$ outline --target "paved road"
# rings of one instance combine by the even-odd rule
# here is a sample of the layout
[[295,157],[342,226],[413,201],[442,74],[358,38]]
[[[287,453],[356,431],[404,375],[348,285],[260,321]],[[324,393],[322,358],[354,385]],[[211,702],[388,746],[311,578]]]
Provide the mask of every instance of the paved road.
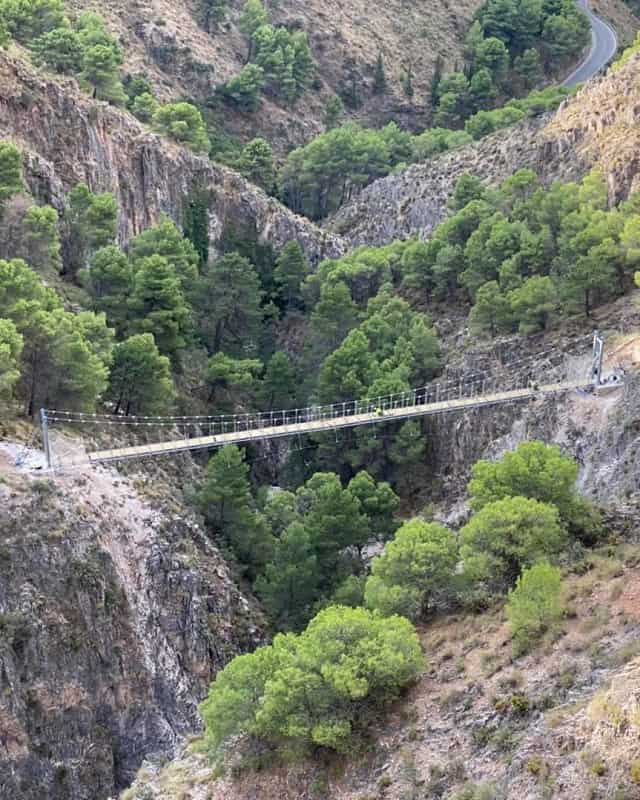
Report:
[[566,86],[571,86],[589,80],[608,64],[616,52],[618,45],[617,35],[612,27],[591,11],[589,0],[577,0],[578,4],[584,11],[590,20],[592,31],[592,47],[587,57],[569,77],[562,83]]

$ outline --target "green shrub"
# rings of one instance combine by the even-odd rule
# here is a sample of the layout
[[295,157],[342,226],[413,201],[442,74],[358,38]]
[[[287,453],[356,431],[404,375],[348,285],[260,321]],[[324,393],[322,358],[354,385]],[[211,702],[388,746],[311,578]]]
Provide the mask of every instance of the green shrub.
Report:
[[398,613],[413,619],[420,617],[450,590],[455,576],[455,566],[458,558],[456,541],[452,533],[443,526],[414,519],[404,524],[397,532],[394,540],[388,542],[382,555],[375,559],[365,589],[365,602],[368,607],[386,615]]
[[155,113],[153,119],[154,126],[158,132],[171,138],[197,152],[208,152],[210,144],[202,115],[198,108],[186,101],[162,106]]
[[513,585],[521,570],[545,558],[549,559],[558,554],[567,543],[566,533],[560,522],[558,510],[552,505],[524,497],[508,497],[485,505],[461,531],[461,554],[468,579],[484,581],[493,588],[500,590]]
[[397,696],[401,689],[420,675],[424,662],[417,634],[409,622],[399,617],[382,619],[364,610],[337,606],[326,609],[316,616],[302,634],[278,635],[270,646],[260,648],[251,654],[237,657],[217,676],[200,708],[206,727],[206,738],[215,752],[233,735],[252,734],[273,745],[300,746],[318,745],[341,751],[347,750],[351,739],[385,702]]
[[519,579],[515,588],[510,592],[506,610],[512,633],[515,651],[519,654],[526,652],[537,639],[561,620],[563,609],[561,597],[562,580],[560,570],[543,561],[524,571]]

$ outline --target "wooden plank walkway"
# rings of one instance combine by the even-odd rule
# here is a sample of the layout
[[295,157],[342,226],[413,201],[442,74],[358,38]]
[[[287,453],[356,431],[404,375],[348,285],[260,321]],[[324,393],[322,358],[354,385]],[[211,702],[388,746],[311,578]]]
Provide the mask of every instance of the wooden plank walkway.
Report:
[[255,441],[324,432],[392,421],[523,401],[542,395],[556,394],[579,389],[589,389],[593,384],[581,380],[544,385],[535,389],[531,388],[517,389],[498,393],[384,410],[382,415],[375,412],[315,419],[298,423],[223,433],[217,435],[173,440],[165,442],[92,452],[88,453],[89,463],[96,464],[147,457],[167,455],[196,450],[212,449],[231,444],[249,443]]

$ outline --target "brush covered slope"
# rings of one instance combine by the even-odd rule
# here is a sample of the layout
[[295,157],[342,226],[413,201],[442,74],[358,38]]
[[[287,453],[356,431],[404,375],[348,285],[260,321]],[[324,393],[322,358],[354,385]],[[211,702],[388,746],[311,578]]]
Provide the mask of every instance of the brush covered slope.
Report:
[[556,180],[574,180],[583,176],[596,166],[605,175],[612,203],[625,198],[638,189],[640,170],[636,156],[640,131],[638,73],[640,66],[640,54],[632,47],[623,61],[601,78],[591,81],[572,99],[565,101],[556,113],[521,122],[514,127],[494,134],[476,143],[412,166],[404,172],[380,179],[367,187],[350,203],[341,208],[328,225],[330,229],[342,235],[352,247],[363,243],[383,245],[400,238],[416,236],[426,238],[448,214],[448,205],[457,181],[465,172],[475,175],[493,185],[520,168],[532,168],[546,184]]
[[[315,86],[292,109],[267,98],[259,114],[232,113],[231,130],[244,140],[262,135],[280,149],[304,143],[324,129],[325,104],[331,97],[356,89],[359,100],[352,116],[376,125],[392,118],[424,127],[432,113],[427,100],[437,64],[451,70],[464,59],[464,39],[482,0],[420,0],[415,3],[393,0],[376,9],[363,0],[308,1],[282,0],[267,4],[273,23],[306,32],[317,67]],[[226,7],[223,20],[203,22],[202,8],[216,3],[196,2],[177,4],[161,0],[146,3],[115,0],[97,4],[83,0],[74,0],[73,6],[78,12],[92,10],[101,13],[126,47],[126,70],[148,75],[163,100],[189,96],[203,102],[213,95],[217,87],[239,74],[247,61],[247,42],[240,23],[244,0],[218,4]],[[383,97],[374,92],[375,69],[379,55],[386,66],[388,90]],[[404,88],[408,70],[412,76],[415,94],[408,98]]]

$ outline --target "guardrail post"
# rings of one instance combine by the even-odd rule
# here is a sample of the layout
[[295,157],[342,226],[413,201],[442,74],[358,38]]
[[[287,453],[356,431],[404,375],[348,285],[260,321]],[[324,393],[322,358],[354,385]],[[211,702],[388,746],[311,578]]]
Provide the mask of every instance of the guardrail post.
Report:
[[52,469],[52,455],[51,451],[49,433],[48,418],[46,410],[43,408],[40,412],[40,418],[44,450],[47,469]]

